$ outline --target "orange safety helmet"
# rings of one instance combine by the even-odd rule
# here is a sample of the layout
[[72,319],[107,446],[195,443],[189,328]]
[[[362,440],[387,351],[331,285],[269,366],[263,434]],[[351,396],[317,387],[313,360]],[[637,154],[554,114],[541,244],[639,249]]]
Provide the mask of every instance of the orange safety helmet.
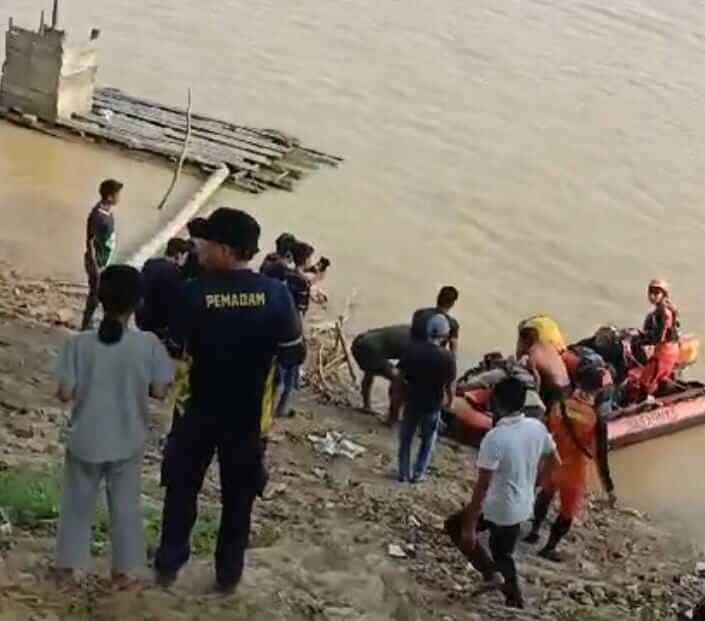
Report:
[[665,297],[669,297],[669,286],[668,282],[662,279],[652,279],[649,284],[648,289],[649,291],[654,290],[659,290],[664,293]]

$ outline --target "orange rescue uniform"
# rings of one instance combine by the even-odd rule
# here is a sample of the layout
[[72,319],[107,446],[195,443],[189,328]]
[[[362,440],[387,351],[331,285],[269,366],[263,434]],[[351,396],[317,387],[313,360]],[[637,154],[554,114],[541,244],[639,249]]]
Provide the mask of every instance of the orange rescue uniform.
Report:
[[576,517],[583,505],[587,487],[589,469],[595,456],[598,441],[603,442],[606,456],[606,437],[597,436],[605,431],[596,413],[591,399],[577,393],[564,402],[565,411],[560,403],[555,405],[547,418],[547,427],[554,437],[561,460],[561,466],[554,470],[549,481],[544,482],[544,490],[558,492],[560,499],[560,516],[567,520],[571,520]]

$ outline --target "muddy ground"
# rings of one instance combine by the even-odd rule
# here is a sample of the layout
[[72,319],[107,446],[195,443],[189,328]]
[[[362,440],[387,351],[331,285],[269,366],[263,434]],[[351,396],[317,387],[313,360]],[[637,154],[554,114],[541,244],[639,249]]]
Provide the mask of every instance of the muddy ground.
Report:
[[[211,620],[418,621],[533,619],[568,621],[681,618],[705,590],[705,581],[696,574],[696,551],[634,510],[622,507],[610,511],[600,498],[594,498],[566,543],[567,563],[557,566],[536,557],[534,548],[521,546],[519,559],[529,607],[520,613],[506,609],[498,593],[474,594],[481,581],[441,532],[444,518],[470,498],[474,476],[474,450],[443,440],[438,447],[429,481],[418,485],[399,485],[394,478],[396,438],[378,419],[344,408],[321,404],[313,391],[305,391],[299,401],[297,417],[276,423],[271,449],[271,480],[265,498],[257,503],[247,574],[237,594],[227,599],[213,595],[211,555],[217,519],[218,478],[210,477],[204,490],[200,524],[193,540],[197,553],[173,589],[166,591],[147,584],[125,591],[114,591],[106,580],[109,552],[105,528],[96,534],[96,576],[82,585],[58,585],[50,573],[56,509],[43,519],[26,520],[0,531],[0,621],[52,620],[87,621],[207,619]],[[58,481],[63,450],[61,440],[68,416],[53,399],[52,366],[56,351],[77,320],[82,288],[66,283],[32,280],[0,267],[0,478],[23,474]],[[169,418],[163,408],[155,407],[153,439],[145,463],[144,505],[148,536],[152,550],[158,533],[160,504],[158,439]],[[319,456],[307,436],[338,430],[367,450],[355,459]],[[406,558],[393,558],[389,553],[390,543],[401,547]]]

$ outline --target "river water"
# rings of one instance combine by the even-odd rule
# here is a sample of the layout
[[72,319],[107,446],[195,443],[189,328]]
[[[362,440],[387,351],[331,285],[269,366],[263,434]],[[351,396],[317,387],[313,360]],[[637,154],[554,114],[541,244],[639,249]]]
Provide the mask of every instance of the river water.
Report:
[[[255,198],[223,190],[218,201],[251,209],[263,222],[267,244],[285,228],[309,239],[335,262],[328,290],[337,301],[357,289],[353,321],[357,327],[405,321],[414,307],[431,302],[440,284],[455,283],[463,293],[457,313],[463,324],[463,351],[469,357],[493,348],[510,349],[517,320],[540,310],[555,314],[570,337],[581,337],[603,322],[637,325],[646,311],[645,286],[652,274],[669,278],[686,327],[705,336],[699,263],[704,257],[701,195],[705,170],[705,30],[701,3],[694,0],[511,0],[439,1],[351,0],[346,2],[210,0],[195,3],[64,0],[62,25],[86,38],[91,27],[102,28],[99,82],[179,105],[192,87],[196,110],[295,134],[311,146],[346,157],[343,168],[315,173],[293,194],[270,192]],[[171,176],[168,167],[141,163],[98,148],[67,144],[0,124],[0,255],[30,268],[79,277],[83,221],[100,178],[114,176],[126,180],[125,203],[117,218],[124,251],[134,247],[163,219],[154,209]],[[700,541],[704,541],[705,491],[702,478],[704,431],[698,430],[617,453],[613,459],[620,493],[626,501],[663,516],[673,516]],[[0,18],[34,26],[47,0],[2,0]],[[186,179],[176,203],[198,182]]]

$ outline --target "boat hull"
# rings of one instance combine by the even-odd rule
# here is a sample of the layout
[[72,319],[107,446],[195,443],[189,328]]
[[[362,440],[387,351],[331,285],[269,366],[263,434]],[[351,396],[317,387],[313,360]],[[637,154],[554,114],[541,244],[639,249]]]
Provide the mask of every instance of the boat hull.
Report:
[[[620,410],[607,423],[610,448],[615,449],[647,441],[662,436],[669,435],[705,423],[705,384],[693,382],[684,390],[659,398],[655,403],[643,403]],[[492,424],[490,413],[484,407],[488,399],[478,391],[471,391],[465,395],[456,397],[451,407],[451,435],[461,442],[477,446]]]

